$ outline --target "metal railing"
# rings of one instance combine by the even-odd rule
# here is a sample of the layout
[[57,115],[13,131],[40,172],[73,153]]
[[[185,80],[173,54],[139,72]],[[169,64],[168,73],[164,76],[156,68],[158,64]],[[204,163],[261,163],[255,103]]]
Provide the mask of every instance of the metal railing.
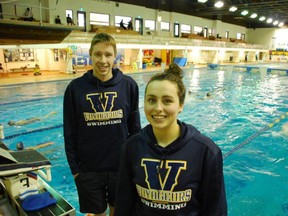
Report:
[[[172,46],[201,47],[225,48],[230,49],[228,48],[247,49],[264,50],[264,51],[269,49],[268,46],[261,45],[255,44],[241,43],[222,41],[203,40],[197,39],[180,38],[170,37],[157,36],[153,35],[140,35],[118,34],[111,34],[115,39],[119,43],[126,44],[155,45]],[[70,35],[65,38],[62,43],[90,43],[92,39],[96,33],[90,32],[81,32],[73,31]]]

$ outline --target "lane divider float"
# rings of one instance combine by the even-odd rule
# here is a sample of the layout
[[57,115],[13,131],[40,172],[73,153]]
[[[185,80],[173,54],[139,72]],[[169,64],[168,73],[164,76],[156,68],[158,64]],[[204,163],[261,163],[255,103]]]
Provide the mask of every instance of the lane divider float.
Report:
[[286,112],[278,118],[274,120],[274,121],[263,128],[251,136],[249,137],[241,143],[232,149],[228,152],[223,155],[223,159],[225,159],[231,155],[235,152],[240,149],[258,136],[263,132],[271,128],[281,121],[287,117],[288,117],[288,112]]

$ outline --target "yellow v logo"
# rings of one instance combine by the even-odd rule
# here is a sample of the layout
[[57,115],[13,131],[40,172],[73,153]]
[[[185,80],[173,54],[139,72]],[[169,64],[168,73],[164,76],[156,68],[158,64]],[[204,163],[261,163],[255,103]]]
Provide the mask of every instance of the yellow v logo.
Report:
[[[149,189],[154,189],[172,191],[174,188],[178,183],[178,178],[182,170],[186,170],[187,165],[187,161],[172,160],[168,160],[162,161],[153,159],[143,158],[141,164],[142,167],[144,168],[146,177],[145,180]],[[162,177],[163,176],[158,174],[161,168],[161,170],[165,169],[166,170],[166,174]]]
[[112,110],[114,106],[114,101],[117,96],[117,92],[105,92],[103,93],[98,93],[88,94],[87,93],[86,98],[91,104],[92,109],[96,112],[95,113],[99,112],[103,112],[112,111]]

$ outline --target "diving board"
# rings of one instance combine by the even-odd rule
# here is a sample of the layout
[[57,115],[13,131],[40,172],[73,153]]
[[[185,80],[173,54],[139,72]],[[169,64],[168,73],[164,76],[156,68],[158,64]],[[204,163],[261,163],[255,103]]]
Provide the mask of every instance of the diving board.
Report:
[[42,172],[38,173],[44,178],[49,181],[51,180],[51,170],[50,172],[51,165],[50,161],[45,157],[41,154],[35,150],[9,151],[5,149],[0,147],[0,177],[15,175],[32,171],[40,171],[41,169],[45,169],[46,173]]
[[[10,151],[8,147],[4,143],[0,141],[0,189],[3,189],[4,193],[4,197],[0,201],[0,206],[5,206],[7,210],[7,215],[34,216],[38,215],[53,216],[75,216],[76,214],[75,208],[70,204],[58,193],[51,186],[46,183],[46,181],[51,181],[51,170],[50,172],[51,165],[50,161],[40,153],[35,150],[28,150]],[[32,210],[23,208],[25,207],[24,203],[28,196],[25,198],[21,197],[21,190],[29,189],[37,187],[36,194],[30,194],[30,198],[39,199],[39,195],[46,195],[49,191],[49,195],[54,201],[53,203],[45,204],[38,206]],[[30,206],[35,204],[29,204]]]

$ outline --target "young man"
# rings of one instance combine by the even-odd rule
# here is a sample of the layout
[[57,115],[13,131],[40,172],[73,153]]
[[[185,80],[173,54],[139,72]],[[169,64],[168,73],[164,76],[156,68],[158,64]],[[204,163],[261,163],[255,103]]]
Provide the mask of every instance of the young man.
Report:
[[83,76],[72,81],[68,86],[65,92],[64,99],[64,129],[65,149],[68,161],[71,171],[74,176],[79,197],[80,211],[83,213],[91,213],[98,216],[106,215],[107,203],[109,204],[110,216],[113,216],[116,183],[122,145],[128,137],[140,131],[139,96],[138,86],[132,78],[123,74],[119,69],[113,69],[113,64],[116,57],[116,43],[112,36],[105,33],[99,33],[94,36],[89,51],[92,62],[93,69],[86,72]]

